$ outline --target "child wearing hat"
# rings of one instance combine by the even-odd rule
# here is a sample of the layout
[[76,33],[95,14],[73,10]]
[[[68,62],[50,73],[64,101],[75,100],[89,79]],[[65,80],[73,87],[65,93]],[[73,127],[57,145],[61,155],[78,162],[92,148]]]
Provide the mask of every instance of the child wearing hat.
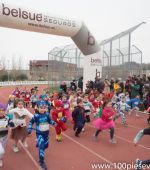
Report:
[[47,168],[44,160],[45,158],[45,151],[48,147],[49,141],[49,124],[53,125],[57,125],[56,124],[51,118],[50,115],[47,111],[47,107],[44,101],[42,101],[38,103],[37,107],[38,107],[37,111],[32,118],[29,123],[28,129],[28,133],[31,135],[33,127],[32,129],[34,122],[36,125],[35,131],[36,129],[37,144],[36,146],[39,150],[39,164],[42,169],[43,170],[47,170]]
[[3,165],[3,155],[4,157],[7,142],[8,132],[8,126],[13,127],[14,125],[10,120],[8,116],[5,114],[6,110],[6,106],[4,104],[0,103],[0,167],[4,166]]

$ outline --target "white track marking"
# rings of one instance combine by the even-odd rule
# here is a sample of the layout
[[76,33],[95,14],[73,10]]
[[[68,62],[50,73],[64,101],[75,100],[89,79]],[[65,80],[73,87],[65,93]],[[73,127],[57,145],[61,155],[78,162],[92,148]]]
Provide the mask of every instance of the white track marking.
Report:
[[[122,137],[117,135],[115,135],[117,138],[129,143],[133,144],[133,142]],[[149,150],[150,150],[150,148],[146,147],[142,145],[136,145],[144,149]],[[93,128],[95,127],[91,125],[90,125],[86,125]],[[135,126],[129,126],[133,128]]]
[[29,150],[26,149],[20,141],[19,142],[19,143],[22,147],[28,156],[37,168],[39,170],[40,168],[37,162],[33,157],[29,151]]

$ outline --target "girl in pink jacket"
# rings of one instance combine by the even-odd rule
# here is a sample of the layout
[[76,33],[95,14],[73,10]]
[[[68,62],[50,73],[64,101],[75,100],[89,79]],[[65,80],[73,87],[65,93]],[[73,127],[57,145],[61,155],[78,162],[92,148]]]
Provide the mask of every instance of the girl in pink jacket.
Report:
[[97,138],[99,134],[102,130],[109,129],[110,129],[110,142],[112,143],[116,143],[115,139],[114,138],[114,129],[115,125],[113,120],[112,118],[115,113],[111,107],[111,102],[104,102],[103,106],[102,107],[102,116],[93,122],[94,125],[97,130],[96,131],[94,135],[95,138]]

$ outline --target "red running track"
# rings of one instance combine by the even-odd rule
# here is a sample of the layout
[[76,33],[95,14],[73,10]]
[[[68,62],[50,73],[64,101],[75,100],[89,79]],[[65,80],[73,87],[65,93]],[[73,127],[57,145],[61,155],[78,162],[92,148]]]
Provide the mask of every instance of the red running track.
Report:
[[[140,143],[137,147],[134,146],[132,141],[138,131],[141,129],[148,127],[146,120],[147,116],[143,114],[140,114],[140,117],[137,117],[133,114],[127,118],[129,126],[127,128],[122,126],[119,118],[116,122],[116,126],[115,135],[117,142],[116,144],[109,143],[109,135],[108,131],[103,131],[99,136],[98,142],[94,140],[93,137],[95,130],[92,125],[92,123],[86,124],[85,128],[85,132],[82,133],[80,138],[76,138],[72,129],[72,124],[68,121],[68,129],[63,135],[63,140],[60,144],[55,141],[55,132],[53,128],[51,128],[50,133],[50,144],[48,149],[46,152],[46,163],[49,170],[90,170],[103,169],[101,168],[92,168],[92,164],[97,163],[101,164],[104,163],[121,163],[134,164],[136,158],[144,159],[148,159],[150,154],[150,149],[149,136],[144,136]],[[27,140],[29,146],[26,150],[21,144],[19,145],[20,153],[13,153],[12,148],[13,141],[9,138],[8,141],[6,153],[4,159],[4,165],[3,170],[38,170],[38,151],[35,146],[36,144],[36,138],[34,132]],[[14,88],[0,88],[0,102],[6,102],[10,93],[11,93]],[[112,168],[102,168],[105,169],[110,169],[114,170],[118,168],[110,167]],[[45,86],[40,86],[40,93],[43,88]],[[128,169],[126,168],[119,168],[122,169]]]

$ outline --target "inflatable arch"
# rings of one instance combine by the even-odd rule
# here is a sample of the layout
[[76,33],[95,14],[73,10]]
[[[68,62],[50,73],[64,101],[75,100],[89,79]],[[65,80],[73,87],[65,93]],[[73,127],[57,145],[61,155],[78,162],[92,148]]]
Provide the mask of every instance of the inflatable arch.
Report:
[[[18,7],[4,3],[0,3],[0,26],[3,27],[18,29],[22,30],[38,32],[42,33],[59,35],[64,36],[69,36],[74,42],[84,55],[86,56],[85,59],[88,58],[88,62],[92,63],[92,65],[88,65],[87,62],[85,62],[87,69],[83,67],[84,71],[84,82],[85,82],[92,79],[96,77],[95,73],[97,74],[97,68],[94,68],[96,72],[94,72],[94,74],[89,74],[89,70],[90,72],[93,71],[88,68],[89,67],[93,65],[93,66],[98,66],[99,68],[100,73],[101,71],[101,62],[99,54],[100,49],[95,39],[90,32],[84,23],[84,22],[73,19],[56,16],[41,12],[28,9],[23,9],[22,7]],[[97,61],[94,64],[93,63],[93,61]],[[93,57],[95,58],[89,58],[91,57],[89,56]],[[88,69],[88,73],[87,72]]]

